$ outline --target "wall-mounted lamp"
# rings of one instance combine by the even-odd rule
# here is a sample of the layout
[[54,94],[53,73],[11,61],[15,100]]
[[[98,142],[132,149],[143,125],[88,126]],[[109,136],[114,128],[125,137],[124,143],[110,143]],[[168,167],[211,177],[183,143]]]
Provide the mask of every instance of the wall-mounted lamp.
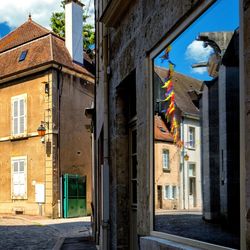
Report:
[[190,160],[189,159],[189,155],[186,153],[185,152],[184,159],[186,161]]
[[48,122],[41,121],[41,124],[40,125],[37,129],[38,135],[41,136],[41,141],[44,142],[44,138],[46,131],[46,126],[48,129]]
[[45,93],[49,95],[49,82],[44,82],[46,81],[42,82],[43,85],[44,83],[45,88],[44,89]]

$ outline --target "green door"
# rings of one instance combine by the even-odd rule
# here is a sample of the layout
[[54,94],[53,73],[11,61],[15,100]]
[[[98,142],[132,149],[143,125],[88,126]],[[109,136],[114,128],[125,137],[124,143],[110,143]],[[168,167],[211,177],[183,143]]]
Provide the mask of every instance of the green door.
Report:
[[86,216],[86,176],[82,176],[69,174],[65,174],[63,177],[63,181],[64,185],[63,194],[64,199],[63,204],[63,217],[66,218],[75,217]]

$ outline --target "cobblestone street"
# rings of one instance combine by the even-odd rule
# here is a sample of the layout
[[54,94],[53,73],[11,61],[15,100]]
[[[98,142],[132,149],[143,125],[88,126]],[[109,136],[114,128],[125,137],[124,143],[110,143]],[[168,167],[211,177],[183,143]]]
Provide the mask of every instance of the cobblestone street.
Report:
[[[89,217],[83,218],[61,219],[50,219],[42,217],[32,216],[18,216],[6,215],[0,217],[0,249],[30,249],[28,250],[37,249],[60,249],[63,243],[65,238],[81,238],[90,236],[91,232],[90,219]],[[72,249],[74,249],[72,245]]]

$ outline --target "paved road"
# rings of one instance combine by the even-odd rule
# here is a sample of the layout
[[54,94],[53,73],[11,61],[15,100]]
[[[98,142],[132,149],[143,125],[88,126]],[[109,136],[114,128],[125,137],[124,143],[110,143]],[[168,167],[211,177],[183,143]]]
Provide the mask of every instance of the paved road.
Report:
[[53,249],[55,246],[59,248],[62,243],[64,238],[75,238],[87,236],[91,236],[91,230],[89,218],[59,219],[54,220],[40,217],[22,216],[14,216],[6,215],[4,216],[0,216],[0,248],[5,250],[10,249],[26,250]]
[[239,249],[240,241],[239,235],[239,231],[231,232],[228,227],[223,227],[219,224],[215,224],[207,222],[202,219],[202,214],[193,212],[188,213],[182,212],[176,212],[168,213],[170,212],[160,213],[158,212],[155,217],[155,227],[156,231],[158,231],[172,234],[202,241],[218,245],[220,245],[236,249]]

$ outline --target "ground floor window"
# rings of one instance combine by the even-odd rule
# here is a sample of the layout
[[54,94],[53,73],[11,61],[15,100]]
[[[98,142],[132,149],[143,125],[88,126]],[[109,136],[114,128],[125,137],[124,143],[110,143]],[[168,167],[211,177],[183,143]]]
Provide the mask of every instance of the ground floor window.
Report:
[[175,186],[170,185],[166,185],[165,188],[165,199],[169,199],[173,200],[171,199],[176,199],[177,195],[177,187]]
[[12,157],[11,160],[11,176],[12,184],[11,182],[12,190],[11,188],[12,192],[11,195],[12,199],[26,199],[27,197],[27,157],[25,156],[21,156],[19,157]]

